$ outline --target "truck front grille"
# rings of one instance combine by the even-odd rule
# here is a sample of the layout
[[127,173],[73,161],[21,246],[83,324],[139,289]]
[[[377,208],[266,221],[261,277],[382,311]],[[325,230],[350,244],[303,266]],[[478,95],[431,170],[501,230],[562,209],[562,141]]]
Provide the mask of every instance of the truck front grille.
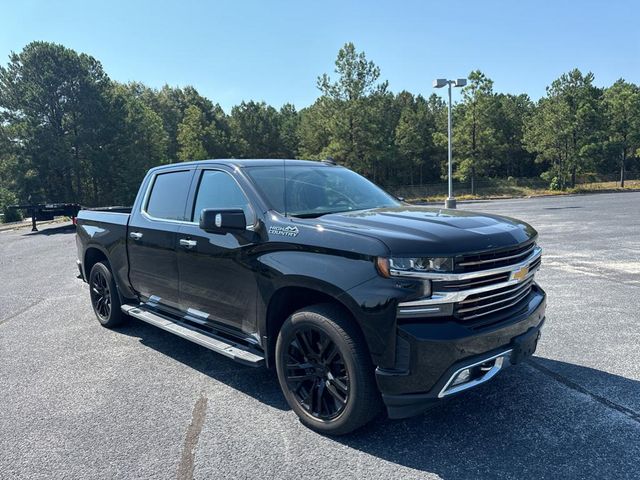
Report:
[[485,270],[519,263],[530,255],[534,250],[535,246],[535,242],[530,242],[525,245],[504,249],[490,251],[467,255],[462,256],[456,259],[456,272],[471,272]]
[[473,269],[469,271],[448,274],[434,275],[432,281],[432,295],[426,298],[399,303],[398,318],[405,322],[421,318],[425,320],[436,321],[438,317],[446,321],[455,320],[472,329],[480,329],[506,320],[520,314],[522,310],[528,308],[528,303],[535,288],[534,276],[541,264],[541,249],[531,240],[524,245],[492,252],[464,256],[462,261],[456,264],[457,268]]
[[466,321],[489,315],[516,306],[525,299],[531,291],[533,283],[533,277],[529,279],[521,283],[469,296],[464,300],[456,304],[454,308],[454,314],[458,319]]

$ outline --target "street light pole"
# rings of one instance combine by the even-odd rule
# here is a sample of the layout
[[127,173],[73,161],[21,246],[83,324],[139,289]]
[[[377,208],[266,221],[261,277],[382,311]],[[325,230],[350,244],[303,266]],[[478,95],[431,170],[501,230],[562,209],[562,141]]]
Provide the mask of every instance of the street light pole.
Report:
[[452,174],[452,86],[459,87],[465,86],[467,82],[466,79],[449,80],[445,79],[437,79],[433,81],[433,88],[441,88],[447,85],[448,87],[448,197],[445,202],[445,208],[449,208],[456,209],[456,200],[453,193]]
[[448,82],[448,197],[445,202],[445,208],[456,209],[456,201],[453,195],[452,174],[452,81]]

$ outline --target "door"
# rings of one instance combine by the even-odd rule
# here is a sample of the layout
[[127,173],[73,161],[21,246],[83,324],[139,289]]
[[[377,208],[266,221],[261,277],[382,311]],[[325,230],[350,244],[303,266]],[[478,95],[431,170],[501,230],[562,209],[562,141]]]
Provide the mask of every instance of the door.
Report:
[[161,307],[179,308],[178,268],[176,255],[177,233],[180,226],[186,221],[185,214],[187,199],[194,170],[188,169],[163,173],[159,172],[149,181],[146,194],[139,208],[135,208],[129,223],[128,235],[129,273],[130,282],[143,301]]
[[201,211],[206,208],[242,208],[250,226],[256,222],[256,217],[247,197],[237,181],[228,171],[220,169],[207,169],[199,172],[198,184],[190,216],[192,223],[181,225],[178,234],[178,263],[180,283],[180,299],[181,309],[189,314],[190,318],[198,322],[213,325],[221,323],[249,334],[256,332],[255,317],[257,286],[254,261],[251,254],[257,240],[257,234],[249,229],[238,233],[215,234],[206,232],[200,229],[198,224]]

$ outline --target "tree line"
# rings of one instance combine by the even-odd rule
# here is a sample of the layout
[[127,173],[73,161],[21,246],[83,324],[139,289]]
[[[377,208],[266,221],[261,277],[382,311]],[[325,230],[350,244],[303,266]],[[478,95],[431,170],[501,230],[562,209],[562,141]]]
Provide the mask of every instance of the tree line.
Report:
[[[379,68],[349,42],[338,52],[334,73],[321,75],[316,82],[320,95],[313,104],[300,110],[288,103],[278,109],[263,102],[244,101],[227,112],[190,86],[154,89],[137,82],[123,84],[109,78],[96,58],[53,43],[32,41],[20,53],[10,53],[8,64],[0,67],[0,207],[14,202],[65,201],[86,205],[131,204],[146,170],[159,164],[210,158],[291,158],[322,159],[330,157],[384,186],[413,185],[446,179],[447,141],[447,106],[441,97],[416,95],[406,91],[392,93]],[[580,175],[619,173],[622,182],[629,171],[640,172],[640,87],[621,79],[605,89],[594,86],[594,75],[574,69],[554,80],[537,103],[526,96],[494,92],[493,81],[480,71],[472,71],[453,109],[454,178],[474,184],[478,178],[541,177],[555,190],[573,187]]]

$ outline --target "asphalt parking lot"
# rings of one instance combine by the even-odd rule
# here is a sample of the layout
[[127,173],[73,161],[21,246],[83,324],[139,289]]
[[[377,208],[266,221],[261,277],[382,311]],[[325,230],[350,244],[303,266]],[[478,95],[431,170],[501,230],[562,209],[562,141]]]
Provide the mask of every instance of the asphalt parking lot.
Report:
[[640,478],[640,192],[486,202],[460,205],[466,209],[503,214],[524,219],[538,229],[545,252],[538,279],[549,295],[546,326],[537,353],[528,363],[506,370],[489,383],[465,393],[420,417],[399,421],[380,420],[348,437],[326,438],[302,427],[282,396],[274,373],[241,366],[200,347],[135,320],[115,332],[100,327],[90,308],[87,286],[77,279],[74,227],[54,225],[32,234],[28,229],[0,232],[0,478],[291,478],[444,478]]

